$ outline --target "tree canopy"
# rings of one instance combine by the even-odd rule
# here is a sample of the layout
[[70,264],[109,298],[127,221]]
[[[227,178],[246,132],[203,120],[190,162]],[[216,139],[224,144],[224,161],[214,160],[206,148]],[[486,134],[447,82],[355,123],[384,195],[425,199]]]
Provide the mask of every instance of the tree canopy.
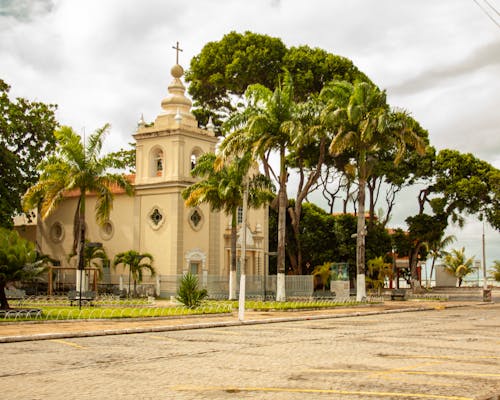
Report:
[[38,180],[39,172],[36,168],[37,164],[54,150],[56,141],[53,133],[57,124],[54,113],[56,109],[55,105],[32,101],[24,98],[19,98],[12,100],[9,96],[10,86],[0,78],[0,176],[1,180],[0,191],[0,226],[7,227],[12,226],[12,217],[17,213],[22,213],[21,198],[25,191]]
[[428,188],[427,198],[434,212],[443,213],[451,218],[453,222],[463,223],[463,213],[470,214],[475,214],[485,218],[495,229],[500,230],[500,171],[488,163],[469,153],[461,153],[456,150],[445,149],[439,152],[433,166],[434,180]]
[[194,98],[195,113],[201,123],[205,125],[209,115],[213,116],[216,124],[227,117],[232,112],[249,85],[260,84],[272,90],[277,86],[283,73],[286,69],[296,78],[294,100],[299,101],[304,100],[313,93],[319,93],[324,84],[334,79],[340,79],[352,82],[356,80],[370,81],[368,77],[357,68],[349,59],[329,53],[322,49],[303,46],[287,48],[281,39],[251,32],[239,33],[233,31],[223,36],[221,40],[207,43],[198,55],[191,60],[190,68],[186,73],[186,80],[189,84],[189,93]]

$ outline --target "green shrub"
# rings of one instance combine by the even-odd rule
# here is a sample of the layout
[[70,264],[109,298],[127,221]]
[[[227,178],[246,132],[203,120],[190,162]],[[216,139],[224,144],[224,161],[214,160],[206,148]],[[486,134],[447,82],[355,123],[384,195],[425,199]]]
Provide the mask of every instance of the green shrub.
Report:
[[188,273],[182,277],[178,291],[176,299],[187,307],[190,308],[196,308],[201,304],[202,300],[206,298],[208,294],[206,289],[198,289],[198,278],[194,274]]

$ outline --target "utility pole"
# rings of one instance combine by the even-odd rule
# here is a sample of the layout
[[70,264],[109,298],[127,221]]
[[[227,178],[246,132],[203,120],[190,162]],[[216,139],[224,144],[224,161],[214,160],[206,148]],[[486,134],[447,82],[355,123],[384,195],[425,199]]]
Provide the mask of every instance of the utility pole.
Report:
[[240,266],[240,284],[239,299],[238,318],[240,321],[244,321],[245,305],[246,271],[246,236],[247,222],[248,194],[249,186],[248,178],[246,175],[244,178],[244,192],[243,196],[242,225],[241,243]]
[[483,301],[491,301],[491,292],[488,291],[487,275],[486,266],[486,262],[485,241],[485,235],[484,220],[483,222],[482,243],[482,251],[483,273]]

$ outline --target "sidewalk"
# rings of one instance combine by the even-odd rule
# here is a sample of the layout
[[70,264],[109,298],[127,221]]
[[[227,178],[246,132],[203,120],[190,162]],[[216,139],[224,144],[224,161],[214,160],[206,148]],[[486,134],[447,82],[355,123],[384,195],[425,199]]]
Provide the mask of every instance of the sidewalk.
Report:
[[259,324],[347,317],[395,313],[440,310],[449,308],[495,304],[472,301],[439,302],[435,301],[389,301],[379,304],[371,305],[340,307],[331,309],[300,311],[273,311],[269,312],[255,311],[246,311],[244,321],[239,321],[237,311],[229,314],[136,319],[106,320],[41,321],[32,322],[0,323],[0,343],[56,339],[76,337],[85,337],[168,331]]

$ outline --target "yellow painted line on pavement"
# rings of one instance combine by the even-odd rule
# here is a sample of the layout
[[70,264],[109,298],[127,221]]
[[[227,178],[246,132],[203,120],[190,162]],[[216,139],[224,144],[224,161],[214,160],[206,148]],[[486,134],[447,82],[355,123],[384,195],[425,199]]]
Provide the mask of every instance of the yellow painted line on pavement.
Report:
[[229,393],[250,392],[268,392],[291,393],[306,393],[310,394],[314,393],[327,394],[336,394],[350,396],[354,395],[369,396],[386,397],[393,398],[397,397],[406,398],[412,397],[413,398],[450,400],[473,400],[473,398],[457,396],[436,395],[421,393],[395,392],[358,391],[326,389],[300,388],[288,388],[266,387],[227,387],[205,386],[171,386],[170,390],[181,391],[206,392],[209,391],[224,391]]
[[453,376],[476,377],[500,377],[500,374],[496,373],[481,373],[459,372],[422,371],[400,370],[383,370],[379,371],[373,370],[363,370],[341,369],[307,369],[306,372],[321,373],[365,373],[369,374],[384,373],[405,374],[414,375],[423,375],[446,376]]
[[[465,390],[469,388],[465,385],[461,385],[456,382],[450,383],[446,383],[441,380],[434,382],[427,377],[423,377],[420,379],[412,377],[411,384],[420,384],[426,387],[432,386],[436,386],[441,388],[450,387],[455,389],[454,391],[459,388],[463,388]],[[388,381],[392,381],[396,382],[401,383],[402,381],[401,377],[398,377],[385,375],[380,377],[381,380]]]
[[422,362],[412,365],[405,366],[398,368],[394,368],[386,370],[375,371],[371,374],[372,376],[385,375],[412,370],[425,366],[435,365],[444,363],[444,361],[435,361],[431,362]]
[[50,341],[62,344],[73,347],[79,349],[87,349],[87,347],[79,345],[73,342],[57,339],[53,339]]
[[179,342],[180,340],[166,336],[163,336],[149,335],[150,338],[159,340],[163,340],[170,341]]
[[210,333],[217,333],[231,335],[241,336],[241,333],[238,332],[225,330],[220,330],[214,329],[209,332]]
[[[465,358],[467,358],[467,356],[448,356],[428,355],[384,355],[384,357],[389,358],[393,358],[410,359],[408,358],[417,359],[434,359],[455,360],[459,360]],[[469,356],[470,359],[500,359],[500,356]]]

